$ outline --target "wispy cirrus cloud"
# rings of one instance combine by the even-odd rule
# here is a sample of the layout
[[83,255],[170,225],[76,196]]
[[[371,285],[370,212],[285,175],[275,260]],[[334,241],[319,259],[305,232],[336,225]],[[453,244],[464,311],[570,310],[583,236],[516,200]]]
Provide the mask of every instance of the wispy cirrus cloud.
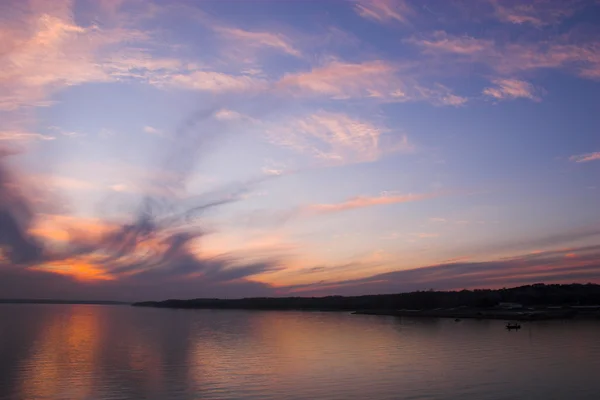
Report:
[[293,45],[291,40],[285,35],[279,33],[267,32],[261,32],[249,31],[238,28],[234,28],[221,26],[215,26],[213,29],[219,34],[232,41],[238,46],[243,46],[247,48],[268,48],[280,51],[296,57],[301,57],[302,55],[300,51]]
[[416,202],[432,199],[443,195],[443,192],[415,194],[410,193],[406,194],[392,192],[390,193],[385,193],[375,196],[357,196],[333,203],[320,203],[306,204],[287,209],[275,210],[270,209],[266,210],[257,210],[237,217],[236,221],[242,221],[249,226],[255,227],[260,226],[272,226],[284,224],[297,219],[307,218],[311,218],[339,213],[347,211],[356,210],[379,206]]
[[452,93],[450,89],[442,85],[438,84],[429,87],[423,86],[407,72],[403,66],[379,60],[359,63],[349,63],[338,61],[332,61],[323,66],[316,67],[307,72],[299,72],[286,74],[277,84],[278,89],[288,90],[290,94],[313,96],[325,96],[334,99],[369,98],[389,102],[427,101],[440,105],[450,105],[454,106],[463,104],[466,99]]
[[302,208],[303,212],[311,214],[324,214],[335,213],[350,210],[375,206],[412,202],[430,199],[438,196],[440,194],[430,193],[425,194],[405,194],[372,196],[358,196],[339,203],[319,204],[313,204]]
[[600,152],[592,152],[594,153],[589,153],[578,155],[574,155],[569,158],[571,161],[579,163],[592,161],[599,160],[600,160]]
[[354,8],[357,14],[364,18],[383,23],[394,21],[394,20],[404,24],[409,23],[409,19],[416,14],[412,7],[404,0],[357,0]]
[[[104,57],[101,52],[109,47],[125,43],[138,43],[148,39],[148,34],[138,30],[121,28],[104,30],[95,25],[85,26],[78,25],[73,16],[71,2],[58,0],[52,4],[43,2],[30,2],[30,13],[13,15],[9,12],[2,20],[3,34],[0,38],[0,48],[5,49],[4,55],[0,63],[0,83],[3,89],[0,98],[0,109],[13,110],[26,106],[48,105],[49,95],[63,88],[88,82],[104,82],[114,80],[110,70],[106,68],[102,61]],[[12,23],[10,17],[16,18],[20,23]]]
[[581,7],[584,1],[578,0],[537,0],[525,2],[517,0],[489,0],[494,9],[494,13],[498,20],[508,23],[515,24],[529,24],[539,28],[549,25],[554,25],[575,14]]
[[385,154],[401,151],[411,151],[414,147],[409,143],[406,135],[392,135],[387,128],[340,113],[320,111],[316,113],[282,122],[267,130],[267,137],[270,142],[277,145],[289,148],[303,154],[307,154],[321,163],[328,165],[336,165],[375,161]]
[[265,80],[249,75],[232,75],[220,72],[212,71],[195,71],[188,74],[176,74],[170,77],[165,83],[172,86],[183,89],[207,91],[216,93],[227,92],[238,92],[252,90],[259,90],[265,87],[267,83]]
[[494,48],[494,42],[490,40],[476,38],[464,35],[460,36],[451,35],[443,31],[437,31],[425,37],[413,37],[406,40],[408,42],[416,45],[422,48],[424,52],[434,54],[445,53],[463,55],[471,55],[489,51]]
[[502,76],[540,69],[560,69],[573,72],[582,77],[590,79],[600,79],[600,42],[594,39],[578,40],[567,34],[557,37],[550,41],[522,42],[500,42],[484,38],[477,38],[470,36],[456,36],[443,31],[438,31],[430,35],[410,38],[407,41],[421,48],[424,54],[434,57],[431,61],[439,63],[438,68],[447,68],[449,63],[471,68],[473,64],[482,64],[492,71]]
[[[290,286],[287,290],[319,293],[323,290],[329,293],[351,295],[373,293],[392,293],[433,288],[437,290],[452,290],[480,288],[494,288],[542,282],[551,283],[571,283],[575,281],[586,282],[600,282],[600,252],[598,246],[594,246],[560,251],[542,252],[535,254],[527,254],[503,259],[479,262],[468,262],[460,261],[411,269],[399,270],[378,274],[363,278]],[[572,252],[576,257],[569,256]]]
[[18,131],[0,131],[0,141],[23,141],[41,140],[43,141],[54,140],[57,139],[53,136],[45,135],[37,133]]
[[527,98],[538,102],[541,99],[535,94],[537,89],[530,83],[516,79],[497,79],[492,82],[497,86],[492,87],[488,87],[483,90],[483,94],[494,98],[498,100],[502,100],[522,98]]
[[[52,3],[32,2],[29,12],[16,15],[9,13],[0,18],[3,28],[0,38],[0,47],[4,54],[0,62],[0,110],[11,111],[33,106],[47,106],[52,104],[52,96],[61,90],[74,86],[90,83],[120,82],[137,81],[163,88],[176,88],[214,92],[244,91],[264,87],[264,81],[250,74],[229,74],[198,63],[173,56],[166,43],[161,44],[167,49],[166,56],[158,56],[152,32],[119,24],[84,25],[75,20],[71,2],[58,0]],[[265,34],[249,35],[247,40],[257,40],[264,45],[286,48],[286,40]],[[231,30],[228,34],[242,36],[245,31]],[[11,23],[11,16],[20,23]],[[287,51],[295,52],[290,46]]]

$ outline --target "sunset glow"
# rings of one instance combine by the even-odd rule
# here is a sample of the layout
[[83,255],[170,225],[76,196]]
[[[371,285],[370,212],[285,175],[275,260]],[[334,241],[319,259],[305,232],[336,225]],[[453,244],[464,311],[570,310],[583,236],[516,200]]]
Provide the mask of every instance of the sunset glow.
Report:
[[134,300],[177,298],[387,293],[411,290],[496,287],[539,282],[600,282],[600,31],[600,3],[590,0],[534,0],[528,8],[518,1],[351,0],[325,1],[225,1],[51,0],[8,0],[0,4],[0,288],[4,297],[45,297],[54,296]]

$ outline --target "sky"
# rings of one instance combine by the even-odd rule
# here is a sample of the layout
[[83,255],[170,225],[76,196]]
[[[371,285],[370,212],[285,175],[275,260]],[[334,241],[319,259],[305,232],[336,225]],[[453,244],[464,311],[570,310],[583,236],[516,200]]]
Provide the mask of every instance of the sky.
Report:
[[496,288],[535,283],[600,282],[600,2],[593,0],[414,0],[246,1],[36,0],[3,0],[0,4],[0,298],[42,298],[132,300],[213,297],[354,295],[436,289]]

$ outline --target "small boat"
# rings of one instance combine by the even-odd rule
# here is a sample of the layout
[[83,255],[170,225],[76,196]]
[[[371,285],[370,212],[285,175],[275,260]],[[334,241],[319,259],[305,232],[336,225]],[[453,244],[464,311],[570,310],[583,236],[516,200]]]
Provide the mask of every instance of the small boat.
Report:
[[512,323],[514,324],[508,323],[506,325],[506,329],[511,330],[515,329],[516,330],[520,329],[521,327],[521,325],[517,323]]

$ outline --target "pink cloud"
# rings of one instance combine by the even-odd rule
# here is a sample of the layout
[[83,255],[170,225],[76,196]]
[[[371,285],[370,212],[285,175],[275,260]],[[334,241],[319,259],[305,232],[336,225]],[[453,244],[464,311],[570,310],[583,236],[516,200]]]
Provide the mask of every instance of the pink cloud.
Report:
[[297,57],[301,57],[301,52],[292,45],[291,40],[282,34],[267,32],[255,32],[243,30],[238,28],[216,27],[215,30],[222,35],[234,41],[238,45],[248,46],[258,48],[272,48]]
[[405,195],[383,196],[370,197],[366,196],[355,197],[340,203],[324,204],[316,204],[308,206],[303,209],[307,212],[317,214],[332,213],[355,209],[380,205],[384,205],[411,202],[429,199],[435,197],[435,194],[409,194]]
[[600,160],[600,152],[595,152],[593,153],[589,153],[580,155],[576,155],[572,156],[569,158],[570,160],[578,163],[591,161]]
[[292,149],[300,153],[307,154],[321,163],[338,165],[374,161],[386,154],[402,151],[411,151],[413,148],[405,135],[390,135],[388,129],[368,121],[357,119],[344,114],[321,111],[310,115],[277,123],[274,127],[267,130],[267,137],[271,143]]
[[224,73],[212,71],[197,71],[187,74],[179,74],[171,76],[165,83],[183,89],[197,90],[213,92],[226,92],[252,90],[259,90],[266,86],[266,81],[247,75],[232,75]]
[[494,8],[495,15],[500,21],[515,24],[530,24],[538,28],[548,25],[554,25],[571,16],[580,8],[582,1],[578,0],[537,0],[525,2],[518,0],[489,0]]
[[442,31],[437,31],[427,38],[411,38],[407,41],[421,47],[427,52],[436,53],[440,52],[467,55],[471,55],[487,51],[494,47],[494,43],[491,41],[483,39],[479,39],[468,36],[454,36]]
[[490,96],[499,100],[522,98],[527,98],[533,100],[539,100],[539,97],[535,95],[535,89],[533,85],[524,81],[516,79],[497,79],[493,81],[496,86],[483,89],[483,94]]
[[313,68],[312,71],[287,74],[277,84],[279,89],[287,89],[291,93],[318,96],[328,96],[334,99],[363,98],[370,98],[388,102],[427,101],[440,105],[461,105],[467,100],[452,93],[447,87],[438,84],[431,87],[422,86],[406,71],[406,67],[379,60],[360,63],[349,63],[334,61],[320,67]]
[[411,6],[404,0],[358,0],[355,6],[355,10],[361,17],[379,22],[388,22],[394,20],[405,24],[409,22],[408,18],[415,15],[415,13]]
[[37,133],[26,132],[20,131],[0,131],[0,141],[20,141],[43,140],[54,140],[56,137],[41,134]]
[[329,95],[335,98],[343,98],[376,95],[393,76],[396,68],[392,65],[382,61],[372,61],[355,64],[334,61],[322,67],[315,68],[308,72],[294,73],[285,75],[279,83],[281,86],[294,87],[310,93]]
[[[600,78],[600,42],[594,40],[578,41],[568,35],[558,37],[552,41],[526,42],[502,44],[491,40],[464,36],[456,36],[443,32],[437,32],[426,38],[410,38],[409,42],[423,49],[423,53],[439,57],[431,60],[440,68],[448,68],[449,63],[469,65],[473,63],[480,63],[486,65],[492,70],[502,75],[513,74],[524,71],[548,68],[569,70],[584,78],[595,79]],[[444,56],[454,56],[451,60]]]

